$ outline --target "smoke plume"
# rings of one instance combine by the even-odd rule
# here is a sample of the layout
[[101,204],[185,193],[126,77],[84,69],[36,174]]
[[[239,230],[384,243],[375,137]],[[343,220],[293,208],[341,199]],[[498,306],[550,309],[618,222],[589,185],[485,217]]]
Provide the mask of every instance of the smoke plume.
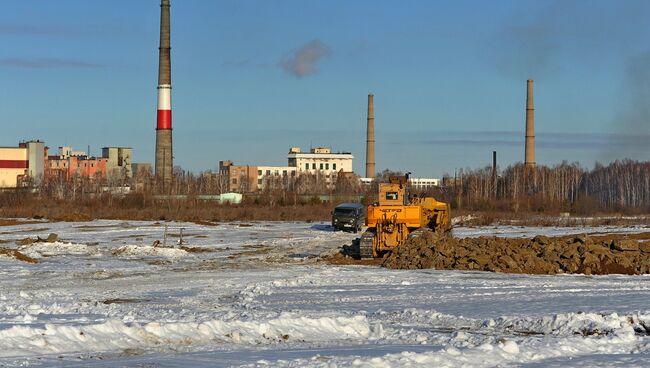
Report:
[[315,39],[295,50],[283,60],[281,61],[280,65],[286,72],[299,78],[300,78],[318,73],[318,70],[315,64],[321,59],[330,55],[331,55],[331,49],[317,39]]
[[[641,143],[650,135],[650,44],[646,36],[650,30],[646,15],[650,13],[650,1],[642,0],[610,1],[606,0],[552,0],[528,3],[517,12],[502,20],[487,44],[488,48],[483,50],[483,57],[505,76],[519,80],[530,78],[545,80],[588,68],[594,70],[602,69],[614,77],[620,76],[620,90],[611,90],[614,115],[611,122],[611,137],[600,141],[601,159],[608,160],[619,158],[650,159],[650,150]],[[629,137],[622,141],[620,137]]]
[[617,132],[645,138],[644,146],[626,145],[609,145],[605,154],[606,158],[621,158],[628,157],[649,160],[650,154],[650,52],[645,52],[628,58],[624,75],[623,86],[623,92],[619,96],[619,110],[613,121],[613,127]]
[[622,58],[626,58],[636,53],[637,49],[647,47],[646,41],[642,36],[647,28],[646,16],[650,10],[650,2],[643,0],[629,0],[622,2],[599,0],[555,0],[527,3],[517,11],[502,20],[486,42],[487,47],[481,54],[503,74],[518,80],[530,78],[537,79],[564,72],[567,65],[597,65],[606,60],[605,56],[617,55]]

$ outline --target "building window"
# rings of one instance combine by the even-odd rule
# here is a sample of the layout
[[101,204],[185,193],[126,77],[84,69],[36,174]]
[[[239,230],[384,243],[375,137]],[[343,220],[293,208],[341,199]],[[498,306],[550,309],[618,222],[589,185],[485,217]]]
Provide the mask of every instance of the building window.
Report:
[[333,163],[332,165],[332,169],[335,170],[336,170],[336,163]]
[[316,170],[316,163],[313,163],[312,165],[312,169],[315,170]]
[[309,163],[306,163],[305,166],[305,170],[309,170]]
[[237,184],[237,179],[235,178],[232,179],[232,184]]
[[277,175],[275,176],[279,175],[279,170],[274,170],[274,175]]
[[295,171],[291,171],[291,176],[294,177],[295,177],[296,173]]
[[325,169],[328,170],[329,170],[329,163],[326,163],[325,165]]
[[287,176],[287,170],[283,170],[283,176]]
[[271,170],[266,170],[266,175],[270,175],[271,174]]
[[323,168],[323,163],[320,163],[320,167],[319,165],[321,171],[322,169],[323,171],[324,166]]
[[261,176],[262,176],[262,170],[258,170],[258,175]]
[[258,185],[261,185],[262,183],[262,179],[258,179]]

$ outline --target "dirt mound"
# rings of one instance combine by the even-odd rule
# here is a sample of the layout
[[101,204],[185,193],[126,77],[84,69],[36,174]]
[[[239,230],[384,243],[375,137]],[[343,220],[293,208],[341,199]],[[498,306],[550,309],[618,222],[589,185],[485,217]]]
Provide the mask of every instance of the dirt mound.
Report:
[[42,238],[39,236],[35,239],[27,237],[28,238],[21,239],[15,242],[19,245],[29,245],[35,243],[44,243],[42,242],[53,243],[57,241],[58,241],[58,234],[54,233],[50,233],[47,238]]
[[15,249],[5,248],[0,248],[0,256],[4,256],[8,257],[13,258],[20,261],[30,263],[38,263],[38,260],[29,256],[26,255]]
[[589,236],[585,235],[556,237],[537,236],[531,239],[519,239],[487,237],[456,239],[449,236],[427,233],[422,236],[411,240],[404,246],[397,248],[385,256],[382,263],[384,267],[395,269],[419,269],[426,268],[487,271],[498,272],[536,274],[576,273],[593,274],[650,274],[650,233],[632,236],[616,235]]

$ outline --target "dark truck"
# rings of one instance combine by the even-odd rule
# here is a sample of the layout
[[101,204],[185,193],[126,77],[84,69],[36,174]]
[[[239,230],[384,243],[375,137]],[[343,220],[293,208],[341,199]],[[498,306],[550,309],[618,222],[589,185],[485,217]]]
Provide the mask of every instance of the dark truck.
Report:
[[350,231],[358,232],[365,223],[366,213],[365,206],[357,203],[344,203],[337,205],[332,213],[332,227],[338,230],[352,230]]

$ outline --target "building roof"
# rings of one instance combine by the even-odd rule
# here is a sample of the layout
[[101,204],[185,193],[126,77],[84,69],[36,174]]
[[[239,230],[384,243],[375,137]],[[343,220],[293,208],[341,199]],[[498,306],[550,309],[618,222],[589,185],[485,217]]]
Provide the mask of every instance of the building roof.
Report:
[[334,158],[347,158],[352,159],[355,157],[349,152],[343,152],[339,153],[330,153],[326,154],[320,153],[289,153],[287,157],[290,158],[319,158],[323,159]]

